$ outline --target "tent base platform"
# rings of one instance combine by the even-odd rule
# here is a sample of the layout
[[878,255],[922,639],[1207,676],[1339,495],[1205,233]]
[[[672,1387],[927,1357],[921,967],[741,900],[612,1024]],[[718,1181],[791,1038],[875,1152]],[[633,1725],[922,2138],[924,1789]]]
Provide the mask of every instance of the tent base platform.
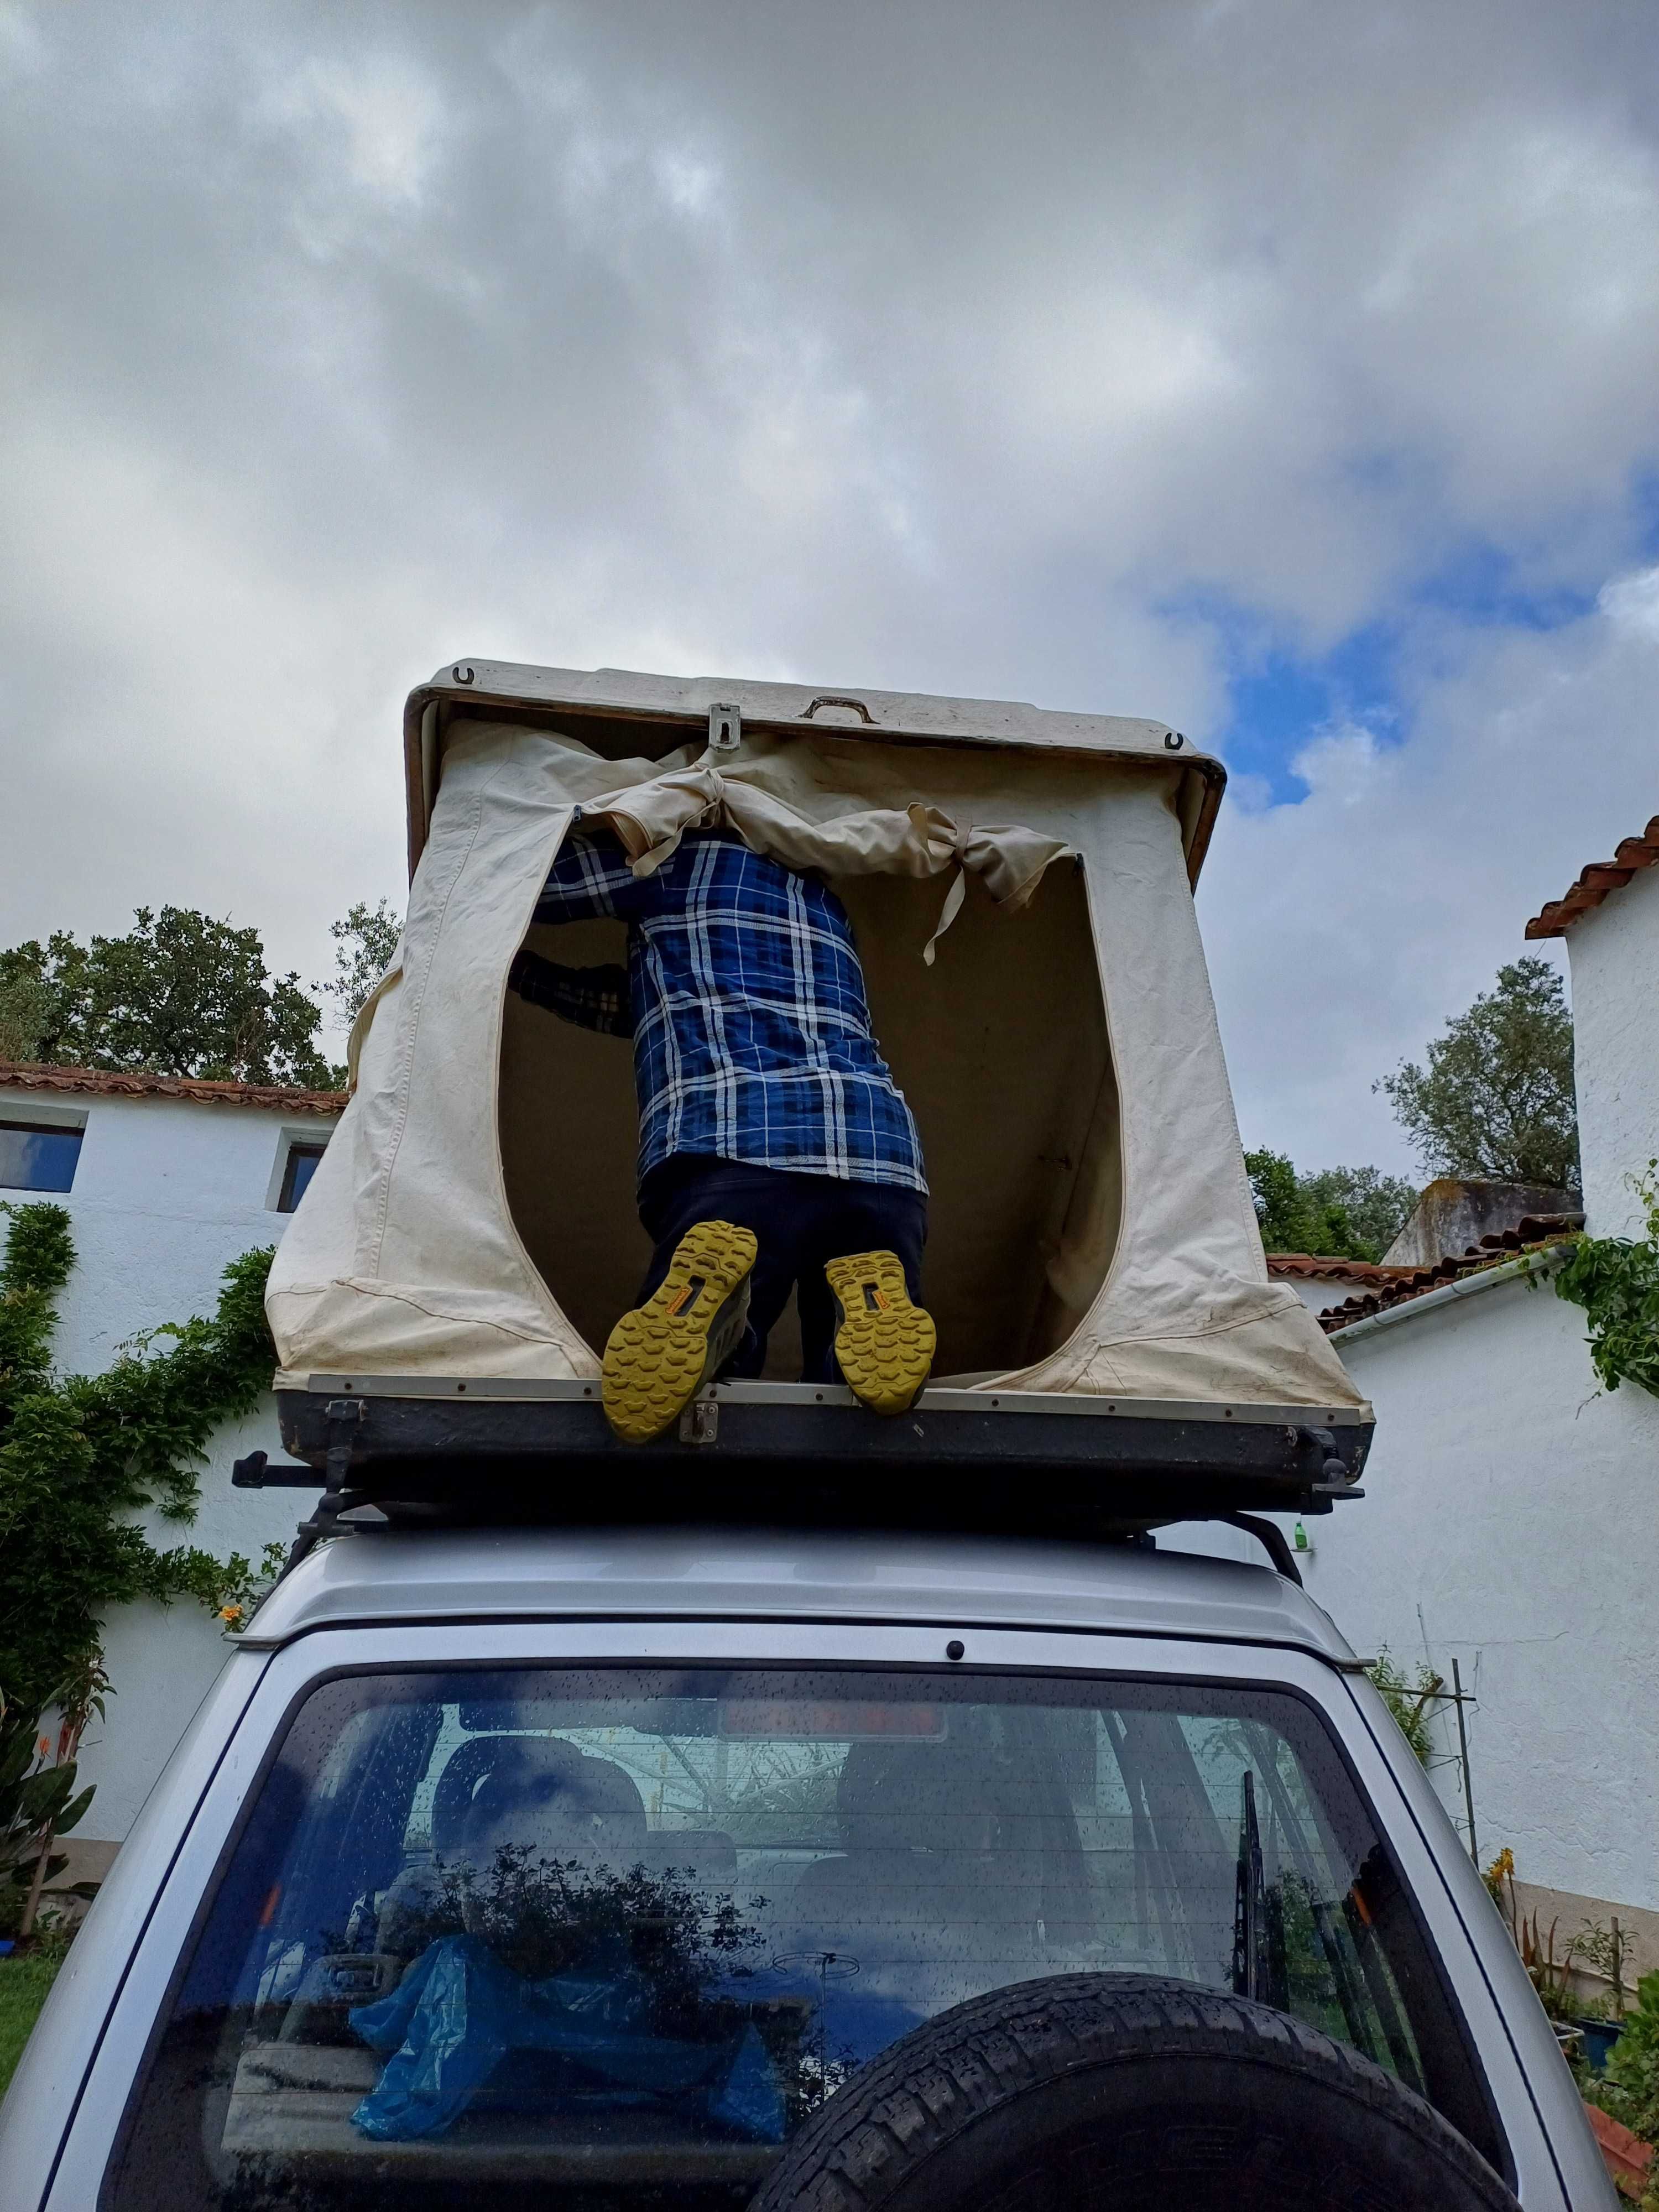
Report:
[[931,1387],[906,1414],[884,1419],[860,1406],[845,1387],[731,1382],[706,1387],[665,1435],[644,1447],[618,1443],[605,1421],[597,1381],[538,1383],[313,1375],[276,1394],[281,1435],[295,1463],[274,1465],[258,1453],[236,1465],[238,1486],[324,1488],[323,1521],[368,1506],[398,1525],[712,1522],[1109,1537],[1186,1521],[1261,1511],[1320,1514],[1357,1492],[1373,1424],[1355,1410],[1052,1397]]

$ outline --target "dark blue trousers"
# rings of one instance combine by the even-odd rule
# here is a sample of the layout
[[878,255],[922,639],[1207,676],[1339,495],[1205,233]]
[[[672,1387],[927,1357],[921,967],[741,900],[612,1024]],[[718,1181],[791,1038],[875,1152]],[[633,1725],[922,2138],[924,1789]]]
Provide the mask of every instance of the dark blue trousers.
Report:
[[918,1191],[687,1154],[675,1157],[650,1171],[639,1191],[639,1216],[655,1248],[639,1297],[642,1304],[663,1281],[679,1238],[696,1222],[716,1218],[753,1231],[759,1251],[751,1276],[748,1330],[726,1373],[740,1378],[757,1377],[764,1364],[768,1336],[795,1289],[803,1347],[803,1382],[840,1382],[833,1352],[836,1306],[823,1273],[826,1261],[868,1250],[890,1249],[901,1260],[910,1297],[921,1304],[921,1258],[927,1233],[927,1198]]

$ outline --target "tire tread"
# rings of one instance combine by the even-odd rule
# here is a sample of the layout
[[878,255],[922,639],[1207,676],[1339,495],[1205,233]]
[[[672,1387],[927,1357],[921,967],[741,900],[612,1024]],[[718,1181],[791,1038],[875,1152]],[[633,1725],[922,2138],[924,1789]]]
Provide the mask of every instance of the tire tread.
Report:
[[[1012,2098],[1078,2069],[1164,2056],[1224,2057],[1295,2071],[1393,2120],[1452,2165],[1493,2212],[1514,2206],[1515,2199],[1472,2146],[1427,2103],[1360,2053],[1294,2017],[1228,1993],[1153,1978],[1085,1973],[1052,1977],[986,1993],[939,2015],[871,2062],[806,2122],[750,2207],[750,2212],[875,2212],[919,2161]],[[790,2179],[820,2152],[824,2164],[801,2188]]]

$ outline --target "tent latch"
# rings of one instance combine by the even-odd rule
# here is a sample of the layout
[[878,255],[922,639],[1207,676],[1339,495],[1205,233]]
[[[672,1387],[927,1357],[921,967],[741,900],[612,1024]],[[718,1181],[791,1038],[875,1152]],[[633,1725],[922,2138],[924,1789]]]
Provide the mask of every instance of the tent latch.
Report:
[[684,1408],[680,1418],[678,1431],[679,1442],[693,1445],[714,1444],[718,1439],[719,1406],[712,1397],[698,1397]]
[[1338,1454],[1335,1437],[1329,1429],[1305,1427],[1297,1431],[1298,1442],[1311,1448],[1319,1455],[1321,1464],[1321,1480],[1323,1484],[1346,1488],[1352,1480],[1351,1472]]
[[715,703],[709,709],[709,750],[717,752],[733,752],[740,748],[742,736],[742,720],[740,705],[733,703]]

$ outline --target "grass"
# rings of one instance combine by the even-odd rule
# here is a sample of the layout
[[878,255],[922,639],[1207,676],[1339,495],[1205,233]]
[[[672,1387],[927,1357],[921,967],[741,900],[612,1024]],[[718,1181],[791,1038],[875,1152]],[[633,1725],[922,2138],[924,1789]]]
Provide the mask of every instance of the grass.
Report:
[[46,1996],[66,1954],[67,1944],[49,1942],[29,1953],[0,1958],[0,2094],[4,2094]]

